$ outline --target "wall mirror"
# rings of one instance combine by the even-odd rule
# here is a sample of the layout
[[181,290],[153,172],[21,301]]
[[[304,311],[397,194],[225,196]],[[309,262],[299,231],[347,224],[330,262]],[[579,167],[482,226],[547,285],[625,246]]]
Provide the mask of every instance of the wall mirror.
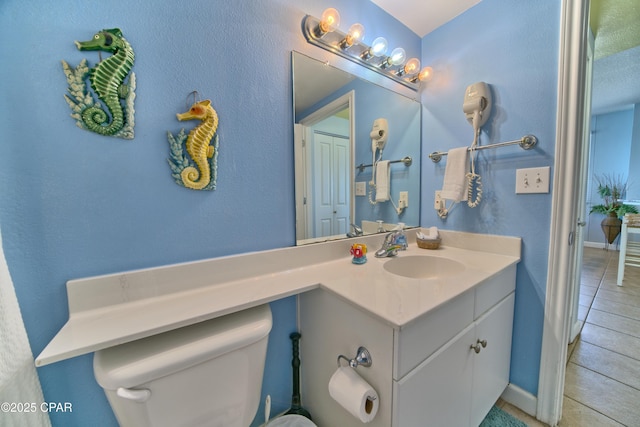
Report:
[[[297,245],[349,237],[361,232],[367,234],[391,230],[401,221],[408,227],[419,226],[420,186],[420,104],[414,100],[297,52],[292,52],[294,107],[294,120],[296,215],[296,237]],[[381,144],[377,133],[383,121],[387,123],[386,140],[381,151],[375,143]],[[383,171],[376,173],[380,161],[390,161]],[[379,201],[383,198],[385,183],[388,189],[389,201]]]

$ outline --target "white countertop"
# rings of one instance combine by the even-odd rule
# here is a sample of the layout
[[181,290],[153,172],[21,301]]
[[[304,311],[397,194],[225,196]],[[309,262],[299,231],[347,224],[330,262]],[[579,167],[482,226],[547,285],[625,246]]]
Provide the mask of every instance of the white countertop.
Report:
[[[374,258],[373,253],[381,245],[382,235],[259,252],[68,281],[69,320],[36,359],[36,365],[41,366],[199,322],[321,287],[338,295],[395,327],[401,327],[479,284],[520,260],[520,238],[442,231],[442,246],[436,250],[420,249],[415,245],[415,230],[407,232],[410,248],[397,256],[424,255],[448,258],[462,262],[466,269],[453,277],[442,279],[413,279],[399,276],[386,271],[382,266],[392,258]],[[369,245],[368,262],[362,265],[353,265],[349,251],[350,245],[356,241]]]
[[344,265],[350,260],[335,261],[331,269],[338,273],[341,277],[328,277],[322,281],[321,286],[385,321],[393,327],[401,327],[485,281],[511,265],[517,263],[520,259],[510,256],[485,253],[452,247],[442,247],[437,250],[425,250],[412,245],[405,251],[399,252],[398,257],[417,255],[451,259],[462,262],[465,266],[465,270],[451,277],[428,279],[417,279],[400,276],[386,271],[383,266],[393,258],[382,258],[368,257],[368,262],[357,270]]

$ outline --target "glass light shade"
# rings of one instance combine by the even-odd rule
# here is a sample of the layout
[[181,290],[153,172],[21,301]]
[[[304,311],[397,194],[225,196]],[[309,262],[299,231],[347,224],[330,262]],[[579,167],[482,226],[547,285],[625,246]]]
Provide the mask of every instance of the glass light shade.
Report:
[[432,67],[427,66],[422,69],[416,78],[420,81],[427,81],[431,80],[433,74],[433,70]]
[[395,48],[391,53],[389,58],[388,61],[390,65],[398,66],[401,65],[405,62],[406,58],[406,53],[404,49],[402,48]]
[[350,27],[345,40],[347,45],[350,46],[360,43],[363,40],[365,32],[364,26],[358,23],[355,23]]
[[340,16],[338,11],[334,8],[329,8],[323,11],[319,25],[322,32],[325,33],[332,31],[339,27],[340,21]]
[[387,40],[383,37],[379,37],[375,39],[374,39],[371,45],[370,50],[371,55],[378,57],[385,55],[388,49],[388,44]]
[[415,58],[410,58],[407,62],[404,67],[404,74],[411,75],[417,73],[420,68],[420,63],[419,59]]

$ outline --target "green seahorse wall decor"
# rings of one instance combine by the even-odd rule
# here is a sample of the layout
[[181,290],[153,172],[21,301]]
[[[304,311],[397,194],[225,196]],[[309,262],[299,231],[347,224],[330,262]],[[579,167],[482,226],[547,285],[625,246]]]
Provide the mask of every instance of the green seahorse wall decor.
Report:
[[103,51],[113,54],[107,58],[99,61],[95,67],[90,68],[87,64],[87,60],[83,59],[76,68],[69,66],[63,59],[62,64],[67,80],[69,94],[65,94],[65,99],[72,110],[71,116],[76,120],[76,125],[81,128],[102,135],[128,139],[134,139],[134,120],[135,74],[131,70],[134,63],[134,51],[122,34],[119,28],[101,30],[95,34],[91,40],[82,42],[75,42],[77,48],[82,51]]
[[[184,113],[176,115],[179,121],[192,120],[202,121],[186,135],[183,127],[176,137],[168,131],[168,139],[170,146],[170,156],[168,160],[174,180],[177,184],[195,190],[215,190],[217,177],[217,163],[219,139],[217,134],[218,122],[218,116],[216,112],[211,106],[211,100],[204,100],[193,104],[189,110]],[[187,150],[188,157],[184,154],[183,146]]]

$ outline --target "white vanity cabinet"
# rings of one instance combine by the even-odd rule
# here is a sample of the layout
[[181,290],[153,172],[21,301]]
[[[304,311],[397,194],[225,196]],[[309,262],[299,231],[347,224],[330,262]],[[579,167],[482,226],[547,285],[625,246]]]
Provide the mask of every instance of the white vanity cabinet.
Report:
[[406,325],[391,325],[379,318],[327,291],[319,289],[300,295],[300,318],[302,370],[302,392],[303,404],[311,413],[318,427],[349,426],[362,426],[361,422],[353,417],[330,397],[327,386],[331,375],[337,367],[336,357],[341,353],[351,359],[359,345],[365,346],[372,354],[373,364],[370,368],[360,367],[356,371],[377,390],[380,398],[378,416],[368,425],[385,427],[466,426],[478,426],[508,384],[510,361],[516,266],[511,265],[492,277]]
[[[478,426],[508,384],[514,297],[513,292],[487,313],[471,324],[399,381],[394,381],[394,416],[392,425],[405,427],[425,425],[432,426]],[[478,348],[478,354],[472,347]],[[481,346],[486,342],[486,347]]]

